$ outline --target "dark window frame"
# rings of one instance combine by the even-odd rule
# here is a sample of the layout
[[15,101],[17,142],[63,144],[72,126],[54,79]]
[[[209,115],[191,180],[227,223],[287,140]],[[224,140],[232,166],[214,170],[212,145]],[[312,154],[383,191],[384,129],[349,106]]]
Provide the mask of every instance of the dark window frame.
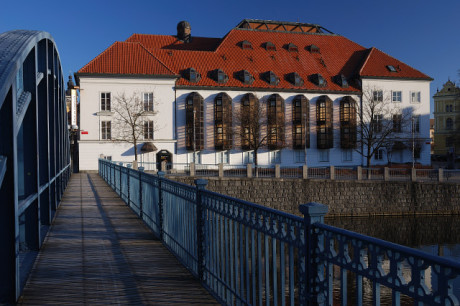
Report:
[[187,151],[200,151],[204,149],[204,102],[202,96],[196,92],[192,92],[187,96],[186,101],[186,136],[186,143],[185,143]]
[[310,149],[310,123],[309,100],[303,95],[296,95],[293,100],[292,111],[293,111],[292,115],[293,127],[292,131],[293,149],[304,149],[306,145]]
[[270,150],[278,150],[284,148],[285,138],[285,101],[279,94],[273,94],[268,97],[267,103],[267,145]]
[[219,93],[214,100],[214,146],[216,150],[228,150],[232,149],[233,142],[232,123],[232,99],[225,93]]
[[346,149],[352,149],[356,147],[357,139],[357,118],[356,101],[349,96],[343,97],[340,102],[340,124],[341,144],[341,148]]
[[112,139],[111,134],[111,121],[109,120],[107,121],[101,121],[101,139],[104,140],[110,140]]
[[328,149],[333,148],[333,103],[331,99],[327,96],[320,96],[316,103],[317,142],[317,149]]
[[101,92],[100,97],[100,110],[103,111],[111,111],[111,92]]

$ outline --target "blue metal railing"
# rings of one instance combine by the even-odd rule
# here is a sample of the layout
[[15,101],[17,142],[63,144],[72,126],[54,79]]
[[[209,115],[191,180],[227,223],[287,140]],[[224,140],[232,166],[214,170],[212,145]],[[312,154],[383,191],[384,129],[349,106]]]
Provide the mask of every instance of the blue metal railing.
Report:
[[[265,207],[205,190],[207,180],[195,180],[195,187],[165,179],[162,173],[157,176],[130,169],[105,160],[99,160],[99,173],[122,198],[127,196],[119,190],[127,190],[130,206],[175,255],[202,283],[220,302],[226,304],[265,305],[331,305],[336,302],[361,305],[372,303],[376,305],[389,302],[381,299],[381,293],[390,290],[390,299],[394,305],[401,305],[401,294],[419,304],[458,305],[458,293],[453,290],[453,280],[460,275],[460,263],[431,255],[409,248],[323,224],[324,216],[327,212],[327,206],[315,203],[301,205],[302,218]],[[425,281],[425,273],[431,274],[430,284]],[[126,186],[116,185],[117,178],[123,182]],[[128,175],[131,179],[123,181],[123,175]]]

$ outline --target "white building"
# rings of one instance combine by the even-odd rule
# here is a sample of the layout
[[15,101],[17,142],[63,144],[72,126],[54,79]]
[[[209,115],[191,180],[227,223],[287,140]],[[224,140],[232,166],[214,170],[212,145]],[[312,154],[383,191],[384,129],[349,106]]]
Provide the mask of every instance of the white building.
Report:
[[[252,103],[260,103],[269,119],[262,128],[261,135],[265,137],[270,130],[270,139],[258,152],[258,164],[302,165],[307,161],[309,167],[366,165],[366,160],[360,153],[359,113],[367,92],[401,114],[411,114],[413,128],[402,125],[391,136],[400,146],[391,154],[393,163],[412,162],[413,150],[407,144],[413,139],[422,140],[415,161],[425,164],[430,164],[430,150],[429,137],[430,77],[374,48],[367,49],[339,35],[334,34],[317,25],[257,20],[244,20],[223,38],[191,37],[188,22],[179,22],[177,36],[134,34],[125,41],[115,43],[77,72],[76,78],[81,90],[80,95],[80,170],[97,169],[97,159],[102,155],[117,161],[132,161],[134,157],[133,144],[116,142],[113,136],[118,128],[114,122],[117,115],[112,108],[116,98],[123,94],[144,99],[147,106],[153,100],[157,116],[147,114],[143,119],[144,138],[140,140],[139,149],[145,143],[153,143],[156,151],[142,154],[139,160],[153,162],[165,157],[173,163],[242,164],[253,162],[253,149],[235,130],[240,124],[233,114],[241,108],[247,111]],[[372,157],[372,164],[387,164],[386,149],[382,146]],[[382,118],[395,122],[398,118],[393,111],[393,118]],[[307,159],[304,152],[307,145]]]

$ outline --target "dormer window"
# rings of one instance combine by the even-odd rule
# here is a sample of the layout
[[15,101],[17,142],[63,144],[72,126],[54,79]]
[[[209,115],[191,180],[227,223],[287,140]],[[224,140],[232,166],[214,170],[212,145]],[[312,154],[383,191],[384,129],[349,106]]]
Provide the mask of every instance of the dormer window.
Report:
[[397,72],[397,69],[392,65],[388,65],[386,66],[389,71],[392,72]]
[[213,74],[213,77],[216,82],[220,84],[223,84],[227,82],[228,80],[229,79],[227,74],[221,69],[216,69]]
[[319,74],[313,74],[311,77],[311,81],[316,85],[319,87],[325,87],[327,86],[327,82],[323,77],[322,75],[318,73]]
[[245,84],[247,85],[251,85],[254,81],[254,77],[246,70],[243,70],[238,73],[239,75],[240,80]]
[[294,72],[290,74],[289,74],[288,78],[289,80],[293,85],[298,87],[303,86],[304,82],[300,75],[298,73]]
[[291,43],[289,43],[286,47],[286,49],[290,52],[298,52],[298,48],[295,44]]
[[185,71],[185,76],[190,82],[194,83],[199,82],[201,79],[201,75],[197,72],[195,68],[190,68]]
[[249,41],[245,40],[240,43],[242,49],[253,49],[252,45]]
[[349,86],[349,85],[346,78],[343,74],[341,74],[336,76],[336,83],[343,88],[348,88]]
[[309,52],[313,54],[314,53],[320,53],[320,48],[317,46],[313,44],[309,46],[308,47]]
[[276,51],[276,49],[275,45],[271,42],[266,42],[265,47],[267,51]]
[[273,72],[272,71],[268,71],[265,77],[267,82],[271,85],[275,86],[279,84],[280,80],[278,76]]

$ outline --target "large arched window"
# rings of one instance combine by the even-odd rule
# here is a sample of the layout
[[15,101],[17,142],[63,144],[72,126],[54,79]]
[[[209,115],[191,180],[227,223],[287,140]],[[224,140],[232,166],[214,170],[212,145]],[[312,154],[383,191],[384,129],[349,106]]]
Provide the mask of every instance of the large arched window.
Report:
[[349,96],[345,96],[347,97],[342,98],[340,102],[340,122],[341,144],[341,148],[348,149],[355,148],[356,144],[356,135],[357,131],[356,116],[356,101]]
[[221,93],[216,96],[214,103],[214,144],[216,150],[228,150],[232,148],[232,139],[233,141],[232,132],[232,99],[225,93]]
[[204,149],[204,123],[203,102],[203,97],[194,91],[187,96],[186,101],[186,149],[188,150],[199,151]]
[[285,128],[284,130],[285,122],[285,105],[284,100],[280,95],[276,94],[272,94],[268,99],[267,106],[267,118],[268,122],[267,133],[267,142],[269,149],[274,150],[280,149],[284,147],[285,137]]
[[309,100],[303,95],[298,95],[293,98],[292,112],[293,128],[292,132],[293,144],[293,149],[304,149],[306,145],[308,149],[310,146],[309,118]]
[[317,133],[317,149],[328,149],[333,147],[333,129],[332,125],[333,119],[333,105],[332,100],[328,97],[324,95],[319,97],[316,104]]
[[241,145],[243,150],[249,150],[254,149],[254,144],[259,141],[260,133],[260,124],[261,120],[260,116],[259,101],[252,93],[248,93],[243,96],[241,100],[241,107],[239,115],[239,120],[241,124],[241,131],[240,135],[241,139]]

